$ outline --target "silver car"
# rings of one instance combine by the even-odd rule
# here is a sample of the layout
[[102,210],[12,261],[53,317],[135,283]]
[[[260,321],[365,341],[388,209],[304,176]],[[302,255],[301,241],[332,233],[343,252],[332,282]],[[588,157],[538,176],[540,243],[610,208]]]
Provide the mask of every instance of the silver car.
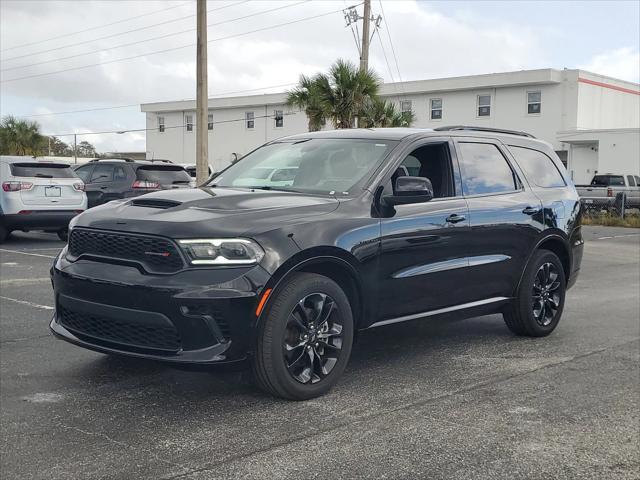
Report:
[[0,167],[1,188],[0,195],[0,243],[2,243],[13,230],[41,230],[57,232],[60,239],[66,239],[68,224],[73,217],[87,209],[87,199],[82,180],[76,176],[68,164],[53,162],[31,157],[22,157],[0,156]]

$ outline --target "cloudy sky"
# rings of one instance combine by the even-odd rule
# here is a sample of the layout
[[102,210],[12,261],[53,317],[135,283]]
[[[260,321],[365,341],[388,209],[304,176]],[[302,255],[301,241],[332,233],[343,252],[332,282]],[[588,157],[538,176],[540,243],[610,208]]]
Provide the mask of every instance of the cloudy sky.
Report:
[[[195,98],[195,1],[0,0],[0,113],[24,116],[39,122],[44,133],[95,132],[144,128],[144,115],[140,113],[139,103]],[[589,2],[515,2],[381,0],[373,0],[373,14],[385,13],[379,36],[375,34],[371,48],[371,64],[385,80],[408,80],[536,68],[580,68],[638,83],[640,74],[640,2],[595,1]],[[356,60],[358,56],[351,30],[346,27],[340,10],[361,0],[270,1],[208,0],[210,96],[233,92],[260,93],[285,90],[295,83],[300,73],[311,74],[325,69],[338,57]],[[84,136],[102,151],[144,150],[144,132],[121,135],[109,134]],[[51,115],[44,114],[120,106],[120,108]],[[396,54],[398,71],[390,43],[389,34]]]

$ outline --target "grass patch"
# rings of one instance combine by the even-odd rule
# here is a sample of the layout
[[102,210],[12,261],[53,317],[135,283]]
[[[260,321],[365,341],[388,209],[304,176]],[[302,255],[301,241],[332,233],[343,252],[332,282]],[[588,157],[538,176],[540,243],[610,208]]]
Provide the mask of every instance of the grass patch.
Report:
[[619,216],[608,213],[601,213],[599,214],[582,216],[582,225],[590,225],[613,226],[619,227],[640,228],[640,215],[636,214],[627,214],[623,219]]

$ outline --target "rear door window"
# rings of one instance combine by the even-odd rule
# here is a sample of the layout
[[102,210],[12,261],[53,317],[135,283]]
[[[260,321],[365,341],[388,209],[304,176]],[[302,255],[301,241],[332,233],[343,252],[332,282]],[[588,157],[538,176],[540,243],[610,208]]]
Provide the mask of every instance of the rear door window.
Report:
[[624,177],[621,175],[597,175],[593,177],[591,184],[593,186],[625,186]]
[[190,183],[191,179],[190,175],[186,172],[184,168],[179,166],[157,165],[152,165],[148,166],[142,166],[138,168],[136,174],[137,180],[144,181],[155,182],[162,185],[181,184]]
[[98,164],[94,169],[91,178],[90,183],[100,183],[109,182],[113,181],[113,177],[114,167],[111,165]]
[[123,181],[127,179],[127,174],[124,167],[120,166],[115,166],[114,169],[114,181]]
[[80,167],[75,170],[75,174],[81,179],[82,179],[84,183],[89,183],[90,176],[92,171],[93,165],[88,165],[86,166]]
[[460,142],[459,146],[461,155],[461,166],[464,192],[466,196],[475,195],[494,194],[518,190],[520,188],[518,179],[505,158],[496,145],[488,143],[480,143]]
[[54,178],[72,178],[76,176],[68,164],[39,163],[13,163],[11,166],[11,172],[13,176],[20,177],[31,177]]
[[509,147],[517,162],[531,182],[540,187],[549,188],[566,186],[565,181],[551,158],[539,151],[527,148],[512,146]]

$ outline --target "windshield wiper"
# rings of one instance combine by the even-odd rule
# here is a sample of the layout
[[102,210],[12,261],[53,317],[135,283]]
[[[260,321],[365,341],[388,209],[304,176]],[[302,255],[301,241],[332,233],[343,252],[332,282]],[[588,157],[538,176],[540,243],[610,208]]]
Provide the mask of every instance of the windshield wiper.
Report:
[[292,192],[297,193],[303,193],[299,190],[291,189],[286,187],[282,187],[262,186],[252,186],[248,187],[245,187],[254,190],[278,191]]
[[53,175],[50,175],[37,173],[36,175],[35,173],[35,177],[44,178],[53,178]]
[[181,180],[175,180],[177,181],[173,181],[172,184],[189,184],[190,182],[191,181]]

